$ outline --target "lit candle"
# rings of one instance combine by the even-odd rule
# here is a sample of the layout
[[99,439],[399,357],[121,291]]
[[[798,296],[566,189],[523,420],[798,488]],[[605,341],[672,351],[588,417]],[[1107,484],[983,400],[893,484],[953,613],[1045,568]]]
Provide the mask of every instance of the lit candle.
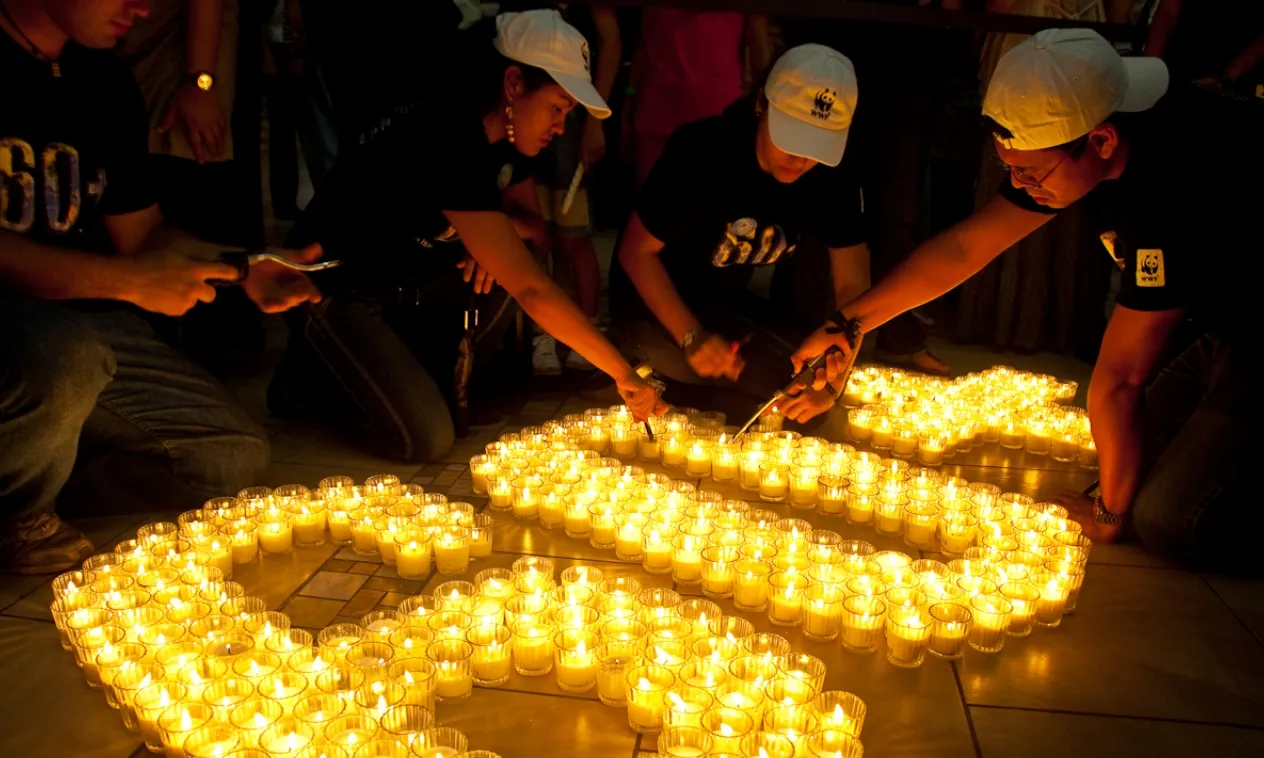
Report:
[[813,584],[808,590],[802,611],[804,636],[815,641],[828,641],[836,638],[841,630],[842,607],[842,594],[836,586],[825,584]]
[[739,455],[739,485],[745,491],[758,491],[761,477],[761,467],[764,462],[765,456],[764,451],[757,449],[746,449]]
[[702,565],[701,587],[703,594],[709,597],[720,598],[733,596],[736,575],[735,564],[740,553],[736,547],[713,545],[705,548],[702,552]]
[[631,425],[626,422],[615,422],[610,425],[609,435],[612,455],[625,460],[635,456],[637,451],[637,438]]
[[322,545],[325,541],[326,515],[325,503],[319,501],[306,501],[296,504],[291,510],[293,522],[294,538],[297,545],[305,547]]
[[919,437],[918,450],[919,461],[925,466],[936,467],[942,465],[945,456],[946,442],[945,436],[937,430],[924,433]]
[[639,666],[627,672],[627,680],[629,684],[627,708],[629,725],[635,731],[642,734],[657,732],[662,728],[664,717],[664,693],[674,684],[675,678],[671,671],[659,666]]
[[892,609],[888,616],[886,624],[887,658],[892,664],[903,667],[915,667],[921,665],[924,655],[925,645],[930,635],[930,622],[927,614],[915,607],[899,606]]
[[483,495],[487,493],[487,475],[497,471],[497,464],[493,458],[487,455],[475,455],[470,462],[470,467],[472,483],[472,488],[475,494]]
[[902,426],[894,431],[892,438],[891,454],[898,458],[911,458],[916,454],[920,440],[920,436],[917,430],[908,426]]
[[1051,456],[1055,461],[1064,462],[1073,462],[1077,456],[1079,448],[1078,436],[1070,430],[1056,432],[1051,441]]
[[986,653],[995,653],[1000,651],[1003,647],[1013,605],[1004,596],[996,594],[984,594],[970,598],[970,605],[973,621],[968,633],[969,646],[976,650]]
[[515,670],[520,674],[526,676],[541,676],[552,670],[554,659],[553,641],[551,628],[530,621],[515,624],[512,654]]
[[1001,448],[1010,449],[1020,449],[1024,446],[1025,436],[1024,431],[1021,427],[1017,425],[1013,419],[1006,419],[1000,428],[999,433],[999,440]]
[[437,572],[441,574],[450,575],[463,573],[468,568],[470,553],[468,530],[457,527],[450,527],[441,532],[433,544],[433,550]]
[[1026,424],[1025,448],[1028,453],[1036,455],[1045,455],[1049,453],[1051,448],[1051,430],[1048,423],[1040,419],[1029,419]]
[[769,601],[768,616],[771,623],[778,626],[795,626],[802,622],[802,597],[808,580],[795,572],[792,567],[789,571],[772,574],[769,578]]
[[820,467],[813,465],[798,465],[794,467],[790,482],[790,501],[792,506],[798,508],[810,508],[817,504],[818,492],[818,482],[820,475]]
[[431,547],[430,536],[427,532],[417,529],[409,529],[396,534],[396,570],[402,579],[417,579],[422,578],[429,574],[431,561]]
[[472,628],[467,634],[467,639],[474,647],[472,659],[473,674],[475,683],[490,686],[498,685],[508,680],[511,666],[510,645],[512,635],[508,627],[497,625],[491,626],[483,625]]
[[864,595],[853,595],[846,598],[843,603],[843,643],[846,650],[856,653],[872,653],[883,628],[886,612],[886,604],[880,599]]
[[643,430],[638,433],[638,442],[637,453],[641,460],[650,461],[658,461],[661,455],[661,448],[660,437],[650,435]]
[[355,514],[351,524],[352,544],[354,552],[360,555],[378,555],[377,542],[376,517],[372,510],[366,511],[362,509]]
[[534,520],[538,515],[539,511],[538,492],[526,478],[519,478],[512,496],[512,510],[514,517],[523,520]]
[[701,580],[702,566],[701,550],[706,544],[706,539],[687,534],[678,534],[673,541],[672,564],[672,572],[674,581],[684,584],[696,584]]
[[436,667],[435,692],[440,699],[453,700],[466,698],[471,694],[473,685],[473,674],[471,664],[473,649],[469,643],[459,640],[448,639],[433,642],[427,650],[427,655]]
[[508,476],[501,473],[486,476],[487,482],[488,507],[494,510],[508,510],[512,509],[513,489],[512,484]]
[[781,502],[785,500],[789,491],[789,466],[782,463],[773,462],[762,464],[760,468],[759,495],[762,500],[770,502]]
[[561,689],[571,692],[582,692],[593,688],[596,683],[596,661],[590,646],[593,641],[591,634],[585,630],[575,629],[563,629],[555,634],[554,645],[556,653],[555,664],[558,685]]
[[904,507],[904,538],[905,544],[918,549],[927,549],[933,546],[939,518],[940,509],[935,505],[919,502],[912,502]]
[[680,467],[685,465],[685,445],[682,438],[676,434],[671,434],[661,437],[661,458],[663,465],[674,468]]
[[1078,438],[1078,448],[1077,459],[1080,464],[1087,468],[1096,468],[1098,465],[1098,459],[1097,450],[1094,439],[1090,433],[1081,433]]
[[1034,620],[1036,625],[1048,628],[1057,627],[1061,622],[1068,596],[1068,577],[1045,571],[1033,577],[1032,582],[1040,592],[1040,598],[1036,605]]
[[234,564],[247,563],[253,561],[258,554],[258,541],[257,528],[254,524],[247,521],[230,524],[231,531],[226,533],[231,535],[232,547],[232,559]]
[[686,456],[685,470],[687,476],[696,477],[707,477],[711,475],[712,465],[712,457],[711,442],[703,440],[694,440],[689,446]]
[[717,482],[726,481],[735,481],[738,477],[740,446],[736,443],[722,441],[715,444],[712,455],[711,470],[712,479]]
[[670,539],[665,537],[659,526],[651,525],[644,528],[643,560],[642,565],[647,572],[654,574],[671,573],[673,565],[673,547]]
[[929,610],[931,629],[928,652],[937,657],[950,660],[956,660],[963,657],[967,644],[967,637],[972,618],[971,611],[966,607],[953,603],[942,603],[931,606]]

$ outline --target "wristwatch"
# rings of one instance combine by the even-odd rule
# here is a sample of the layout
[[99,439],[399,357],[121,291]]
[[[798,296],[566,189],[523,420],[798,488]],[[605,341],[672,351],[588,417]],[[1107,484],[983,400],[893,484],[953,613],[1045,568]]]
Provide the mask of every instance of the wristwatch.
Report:
[[861,324],[858,318],[848,318],[840,309],[828,316],[825,332],[832,334],[842,334],[854,351],[859,343],[861,332]]
[[185,82],[190,84],[202,91],[207,92],[211,91],[215,85],[215,77],[211,72],[205,71],[197,71],[186,75]]
[[1098,523],[1110,526],[1117,526],[1123,524],[1125,518],[1123,514],[1117,514],[1107,510],[1102,503],[1102,499],[1099,495],[1094,497],[1093,501],[1094,505],[1094,520]]
[[697,342],[698,342],[703,333],[700,328],[698,328],[689,330],[682,338],[680,344],[681,349],[688,352],[691,346]]

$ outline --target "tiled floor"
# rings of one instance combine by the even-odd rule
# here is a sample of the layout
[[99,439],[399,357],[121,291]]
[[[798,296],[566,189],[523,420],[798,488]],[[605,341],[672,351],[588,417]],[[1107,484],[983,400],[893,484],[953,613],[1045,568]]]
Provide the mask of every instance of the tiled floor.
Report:
[[[957,664],[930,659],[918,670],[897,669],[878,656],[849,655],[836,643],[813,643],[790,631],[791,643],[828,663],[827,689],[853,690],[869,704],[864,737],[866,756],[971,756],[1035,758],[1045,756],[1264,756],[1264,582],[1187,573],[1125,545],[1096,547],[1078,609],[1058,629],[1008,641],[1001,655],[970,654]],[[98,693],[88,690],[68,654],[60,649],[48,612],[52,592],[43,578],[0,577],[0,757],[128,758],[146,753]],[[514,676],[501,688],[481,688],[467,701],[440,704],[437,722],[467,730],[474,745],[512,757],[634,758],[652,742],[639,740],[626,726],[624,711],[603,706],[591,695],[564,694],[549,680]],[[235,578],[308,629],[356,619],[374,608],[391,607],[437,583],[401,580],[389,567],[328,545],[237,569]],[[536,392],[504,426],[480,428],[443,460],[427,466],[400,466],[362,454],[319,432],[274,424],[275,462],[264,484],[309,483],[329,474],[367,475],[389,471],[482,508],[486,501],[473,495],[463,461],[502,431],[591,405],[579,398]],[[469,570],[508,565],[522,553],[556,556],[562,569],[574,562],[597,562],[607,573],[636,575],[650,586],[668,586],[671,578],[650,575],[562,534],[498,515],[494,532],[495,553]],[[1085,488],[1093,474],[1023,454],[1002,454],[994,448],[975,452],[947,468],[954,473],[1043,498],[1065,488]],[[153,515],[96,519],[81,524],[102,549],[128,537]],[[966,370],[1002,361],[981,351],[951,350],[948,358]],[[1033,365],[1088,384],[1083,365],[1038,359]],[[818,516],[812,522],[887,547],[870,532]],[[771,630],[764,615],[749,614],[759,630]]]

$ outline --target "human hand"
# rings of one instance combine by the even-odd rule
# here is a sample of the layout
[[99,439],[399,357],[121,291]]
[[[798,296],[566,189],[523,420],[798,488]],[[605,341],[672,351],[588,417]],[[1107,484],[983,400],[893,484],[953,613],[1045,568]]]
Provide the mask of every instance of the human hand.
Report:
[[594,165],[604,156],[607,146],[602,121],[587,115],[580,142],[580,155],[585,168],[590,171]]
[[829,410],[835,405],[835,397],[827,391],[810,389],[805,389],[799,393],[789,397],[778,404],[777,408],[786,419],[800,423],[804,423]]
[[494,277],[471,256],[467,253],[463,260],[457,263],[457,267],[463,270],[462,277],[465,282],[473,282],[474,294],[486,294],[491,292],[495,285]]
[[122,289],[120,299],[133,303],[145,310],[169,316],[181,316],[200,302],[213,302],[217,291],[208,281],[219,280],[233,281],[239,275],[236,267],[222,262],[193,259],[172,251],[155,252],[119,260],[123,267],[120,282]]
[[216,160],[222,155],[228,131],[227,124],[214,92],[201,90],[191,84],[185,83],[177,88],[158,127],[159,132],[166,133],[178,122],[184,133],[198,163]]
[[1083,535],[1094,542],[1110,543],[1118,540],[1123,532],[1124,524],[1112,525],[1102,524],[1095,519],[1095,508],[1094,499],[1074,490],[1068,490],[1060,493],[1052,498],[1053,502],[1057,502],[1068,510],[1068,517],[1081,525]]
[[[791,357],[795,373],[801,372],[811,361],[828,352],[825,362],[817,369],[812,380],[811,389],[823,390],[828,382],[834,381],[841,374],[845,372],[850,362],[849,358],[854,351],[844,334],[831,332],[822,327],[810,334]],[[831,351],[831,347],[838,350]]]
[[739,352],[739,344],[724,339],[718,335],[707,334],[702,336],[686,349],[686,358],[693,371],[701,377],[725,377],[735,382],[744,368],[744,361]]
[[668,408],[667,404],[661,400],[656,389],[648,382],[633,371],[629,371],[628,375],[622,379],[616,380],[616,386],[627,407],[632,414],[635,420],[639,422],[648,420],[652,416],[658,416],[664,414]]
[[[307,302],[316,303],[321,301],[320,292],[306,275],[275,262],[266,260],[251,265],[247,278],[241,284],[243,290],[263,313],[280,313]],[[296,263],[312,263],[318,260],[324,252],[318,242],[300,250],[272,251]]]

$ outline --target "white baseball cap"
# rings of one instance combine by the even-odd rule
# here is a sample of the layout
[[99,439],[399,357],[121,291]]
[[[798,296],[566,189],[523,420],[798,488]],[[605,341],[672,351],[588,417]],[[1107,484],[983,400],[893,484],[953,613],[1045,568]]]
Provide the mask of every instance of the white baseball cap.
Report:
[[770,73],[764,91],[770,105],[769,116],[770,135],[775,146],[790,154],[811,159],[831,167],[841,163],[858,98],[858,90],[854,67],[849,59],[831,48],[817,44],[805,44],[788,50],[777,60]]
[[611,116],[611,110],[591,83],[588,43],[579,31],[564,21],[556,10],[534,10],[517,13],[506,13],[496,16],[497,34],[494,44],[496,50],[509,59],[547,71],[564,90],[597,118],[603,119]]
[[1046,29],[1021,42],[998,61],[983,102],[983,114],[1010,131],[1014,138],[996,137],[1004,146],[1018,150],[1038,150],[1062,145],[1083,136],[1118,112],[1139,112],[1152,108],[1167,90],[1169,79],[1165,62],[1153,57],[1121,57],[1109,42],[1091,29]]

